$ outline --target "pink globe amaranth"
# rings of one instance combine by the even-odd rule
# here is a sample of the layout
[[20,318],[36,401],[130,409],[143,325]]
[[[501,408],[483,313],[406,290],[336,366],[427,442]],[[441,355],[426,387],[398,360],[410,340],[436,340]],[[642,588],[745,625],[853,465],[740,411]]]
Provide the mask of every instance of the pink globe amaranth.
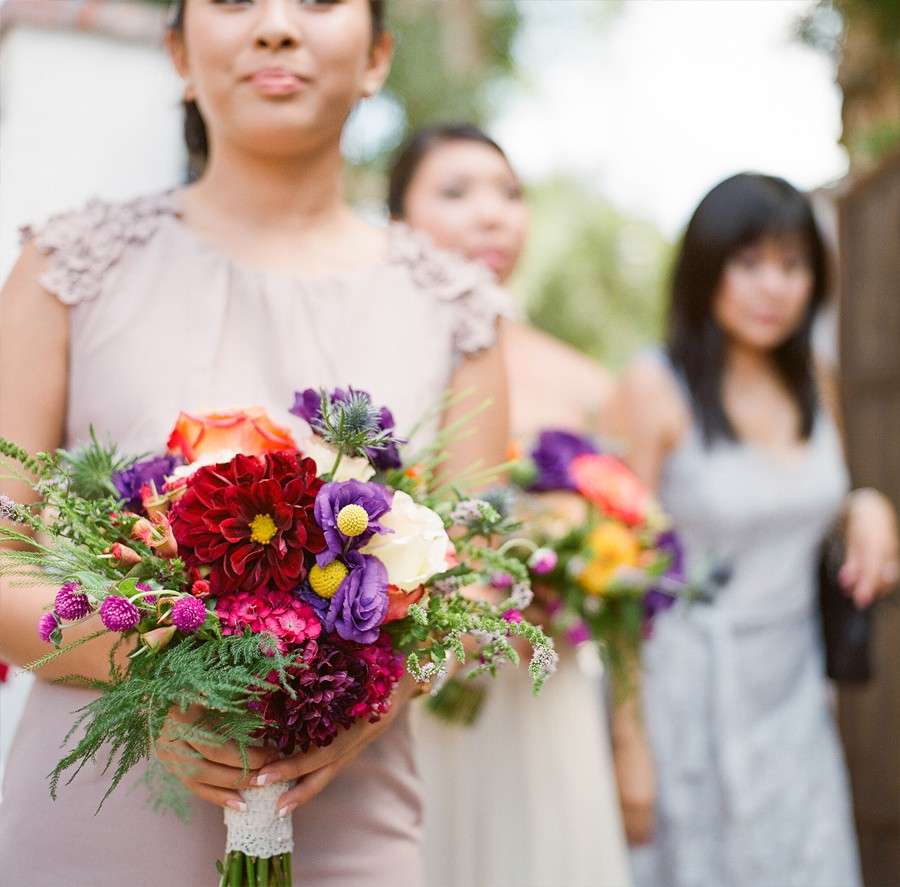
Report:
[[42,641],[49,643],[53,634],[59,626],[59,621],[55,613],[49,612],[42,615],[38,625],[38,632]]
[[188,634],[195,632],[205,623],[207,613],[206,608],[202,600],[192,596],[187,596],[178,599],[174,604],[172,611],[172,623],[182,632]]
[[81,590],[80,584],[74,580],[62,585],[55,598],[54,609],[59,618],[66,621],[73,621],[86,617],[92,611],[92,607],[87,597]]
[[538,575],[545,575],[553,571],[557,565],[558,559],[556,552],[552,549],[544,547],[537,549],[529,559],[528,565],[534,573]]
[[137,626],[140,621],[140,612],[136,606],[124,597],[114,595],[106,597],[100,607],[100,618],[106,628],[111,631],[124,632],[131,630]]

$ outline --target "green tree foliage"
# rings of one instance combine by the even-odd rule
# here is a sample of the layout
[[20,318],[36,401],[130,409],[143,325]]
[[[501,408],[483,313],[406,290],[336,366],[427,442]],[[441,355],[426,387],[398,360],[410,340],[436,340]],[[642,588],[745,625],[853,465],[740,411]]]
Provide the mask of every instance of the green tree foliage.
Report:
[[528,318],[538,327],[594,357],[610,368],[618,368],[639,348],[660,338],[667,274],[671,258],[671,247],[652,224],[630,217],[596,195],[586,191],[582,182],[562,178],[545,182],[530,190],[529,199],[533,208],[532,232],[527,253],[511,288],[522,296]]

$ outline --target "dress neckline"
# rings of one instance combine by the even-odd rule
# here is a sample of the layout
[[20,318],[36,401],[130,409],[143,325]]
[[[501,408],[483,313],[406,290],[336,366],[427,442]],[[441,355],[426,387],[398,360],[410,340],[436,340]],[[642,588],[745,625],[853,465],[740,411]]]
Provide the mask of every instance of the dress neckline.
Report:
[[248,276],[276,282],[313,284],[320,283],[351,282],[366,278],[403,260],[407,252],[403,242],[410,237],[410,230],[404,223],[390,222],[385,226],[387,241],[383,254],[378,260],[356,267],[318,273],[305,273],[301,271],[287,271],[267,269],[244,262],[230,255],[226,251],[207,240],[186,221],[183,204],[184,187],[177,187],[164,192],[162,200],[175,222],[175,227],[194,252],[203,255],[235,272]]

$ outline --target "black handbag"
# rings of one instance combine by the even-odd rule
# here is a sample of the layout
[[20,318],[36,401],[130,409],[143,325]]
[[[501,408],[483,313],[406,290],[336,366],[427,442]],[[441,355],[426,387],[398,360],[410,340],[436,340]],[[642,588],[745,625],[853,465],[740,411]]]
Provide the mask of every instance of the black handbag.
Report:
[[844,590],[839,580],[839,572],[845,557],[845,548],[842,536],[836,533],[828,537],[822,547],[819,565],[819,599],[825,652],[827,677],[838,682],[861,684],[868,682],[872,676],[870,648],[871,636],[872,606],[858,610],[853,600]]

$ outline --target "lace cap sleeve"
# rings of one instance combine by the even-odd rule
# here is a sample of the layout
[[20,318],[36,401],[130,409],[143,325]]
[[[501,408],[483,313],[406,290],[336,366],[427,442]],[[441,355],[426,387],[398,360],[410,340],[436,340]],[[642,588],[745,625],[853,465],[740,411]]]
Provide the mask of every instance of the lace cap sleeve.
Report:
[[118,261],[129,244],[146,242],[155,232],[160,215],[174,210],[169,194],[138,198],[124,203],[112,203],[96,199],[90,201],[82,209],[58,214],[39,226],[26,225],[19,230],[22,244],[33,242],[40,251],[49,257],[48,266],[40,278],[39,283],[66,305],[74,305],[96,298],[101,291],[105,276]]
[[496,342],[498,318],[516,319],[517,314],[512,299],[506,291],[495,283],[489,271],[452,253],[437,248],[426,234],[398,225],[400,236],[395,238],[395,256],[409,266],[415,284],[451,309],[455,352],[459,354],[471,354],[492,346]]

